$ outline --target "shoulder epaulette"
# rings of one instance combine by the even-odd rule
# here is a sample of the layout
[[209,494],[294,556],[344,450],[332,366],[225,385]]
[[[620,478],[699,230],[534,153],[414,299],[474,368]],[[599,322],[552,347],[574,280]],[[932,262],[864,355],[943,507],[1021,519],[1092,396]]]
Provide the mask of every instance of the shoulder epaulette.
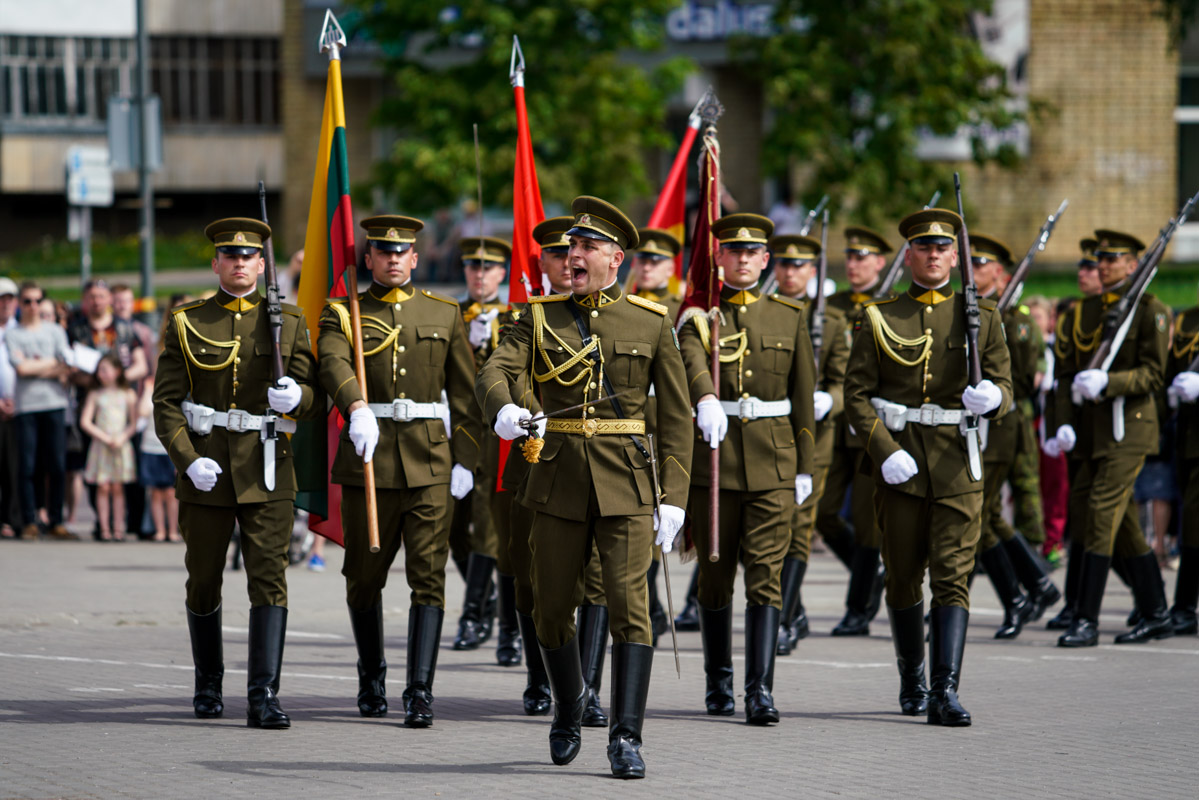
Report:
[[668,313],[667,307],[653,301],[631,294],[625,295],[629,302],[633,304],[649,310],[664,316]]
[[896,295],[891,297],[872,299],[864,303],[863,306],[865,308],[894,302],[900,298]]
[[303,309],[293,304],[284,303],[281,304],[283,313],[293,316],[300,317],[303,313]]
[[540,303],[564,301],[570,297],[570,295],[564,294],[556,294],[552,295],[547,295],[530,297],[528,302],[535,303]]
[[799,303],[799,302],[781,295],[776,293],[769,295],[769,298],[781,304],[799,310],[804,310],[804,306]]
[[995,310],[997,307],[997,301],[987,298],[979,298],[978,302],[980,307],[986,309],[991,310]]
[[206,300],[200,299],[202,300],[197,300],[176,307],[171,310],[171,314],[177,314],[197,307],[204,304]]
[[460,304],[456,300],[430,291],[426,289],[421,289],[421,294],[431,299],[443,302],[458,308]]
[[331,297],[326,299],[326,304],[332,304],[343,303],[348,302],[348,297]]

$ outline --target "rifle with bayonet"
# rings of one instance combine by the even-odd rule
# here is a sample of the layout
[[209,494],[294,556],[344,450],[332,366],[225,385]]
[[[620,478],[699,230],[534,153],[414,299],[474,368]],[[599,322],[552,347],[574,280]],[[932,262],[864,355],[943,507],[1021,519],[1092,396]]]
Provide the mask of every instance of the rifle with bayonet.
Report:
[[[267,236],[263,243],[263,255],[265,263],[266,305],[271,341],[272,371],[275,386],[284,376],[284,372],[281,348],[281,332],[283,325],[283,317],[273,245],[273,236]],[[278,434],[275,423],[278,416],[269,408],[260,431],[264,448],[264,483],[268,491],[273,491],[276,483],[275,459]],[[262,222],[269,227],[264,182],[259,180],[260,211]]]
[[824,285],[828,273],[827,247],[829,220],[829,214],[826,209],[823,214],[821,237],[821,251],[819,257],[816,278],[816,294],[813,300],[810,324],[810,339],[816,367],[816,374],[819,375],[820,362],[823,344],[825,321],[826,300]]
[[[883,299],[888,297],[902,274],[904,260],[910,245],[906,240],[893,259],[873,293],[873,299]],[[939,190],[934,193],[928,204],[924,206],[925,210],[935,207],[941,196],[941,192]]]
[[997,310],[1001,315],[1012,306],[1019,302],[1027,276],[1031,269],[1032,263],[1038,253],[1044,250],[1058,220],[1067,208],[1069,203],[1068,199],[1064,199],[1055,213],[1050,214],[1042,226],[1037,237],[1024,257],[1013,272],[1011,278],[997,302]]
[[[977,386],[982,380],[981,357],[979,350],[979,336],[981,328],[981,316],[974,274],[971,249],[962,200],[960,175],[955,172],[954,177],[955,194],[961,225],[959,236],[959,265],[962,275],[965,325],[967,344],[968,385]],[[982,479],[980,426],[978,417],[967,412],[964,425],[967,444],[969,469],[975,481]]]
[[[798,235],[807,236],[819,215],[824,211],[827,217],[826,207],[829,201],[829,195],[825,194],[813,208],[809,210],[805,218],[798,231]],[[777,288],[778,282],[772,271],[762,282],[762,293],[765,295],[772,294]]]

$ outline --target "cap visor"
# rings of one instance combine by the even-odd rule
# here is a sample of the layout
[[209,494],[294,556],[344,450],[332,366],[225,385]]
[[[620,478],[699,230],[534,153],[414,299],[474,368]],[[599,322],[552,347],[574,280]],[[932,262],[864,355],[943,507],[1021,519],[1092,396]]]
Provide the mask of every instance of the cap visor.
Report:
[[746,250],[753,249],[763,249],[767,246],[763,243],[740,241],[731,241],[729,242],[721,242],[721,247],[728,249],[742,249]]
[[401,253],[405,252],[412,247],[411,243],[392,242],[375,240],[370,240],[371,246],[380,251]]
[[946,245],[953,244],[955,240],[951,237],[937,236],[920,236],[911,240],[911,244],[940,245]]
[[255,255],[260,253],[260,248],[256,247],[224,245],[216,248],[217,251],[227,255],[233,255],[248,256]]
[[615,239],[590,228],[578,227],[574,227],[566,232],[566,236],[580,236],[596,240],[617,243]]

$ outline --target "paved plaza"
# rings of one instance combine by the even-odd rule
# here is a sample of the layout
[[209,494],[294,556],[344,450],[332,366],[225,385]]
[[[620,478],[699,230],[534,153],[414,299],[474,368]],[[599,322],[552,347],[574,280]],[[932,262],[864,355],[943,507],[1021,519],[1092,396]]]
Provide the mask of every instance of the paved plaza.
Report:
[[[815,556],[803,590],[814,633],[776,667],[775,696],[783,721],[770,728],[749,728],[742,719],[704,716],[702,658],[699,633],[679,634],[682,679],[676,678],[667,637],[657,651],[645,730],[646,781],[617,782],[609,777],[605,730],[585,729],[581,755],[566,768],[551,765],[547,746],[548,718],[526,718],[519,707],[525,671],[495,665],[494,639],[477,652],[449,650],[461,604],[463,582],[450,566],[446,622],[435,685],[436,724],[426,731],[400,727],[408,595],[399,564],[384,599],[393,713],[384,719],[360,719],[355,706],[355,654],[345,609],[340,549],[328,547],[329,572],[290,569],[290,616],[281,697],[294,725],[287,731],[248,730],[243,722],[248,610],[242,572],[225,573],[226,717],[200,722],[191,713],[192,668],[184,610],[183,545],[0,542],[0,798],[358,798],[605,797],[702,798],[815,797],[858,798],[1194,798],[1199,770],[1195,741],[1199,725],[1199,640],[1189,636],[1141,646],[1114,646],[1132,599],[1116,578],[1109,583],[1100,648],[1070,651],[1057,648],[1041,622],[1009,644],[992,640],[1000,608],[985,578],[976,582],[961,697],[975,719],[971,729],[938,729],[898,713],[898,684],[886,618],[875,620],[869,639],[832,639],[827,633],[841,615],[847,573],[829,554]],[[672,560],[677,602],[691,568]],[[740,687],[744,660],[734,662]],[[743,618],[736,616],[738,650]]]

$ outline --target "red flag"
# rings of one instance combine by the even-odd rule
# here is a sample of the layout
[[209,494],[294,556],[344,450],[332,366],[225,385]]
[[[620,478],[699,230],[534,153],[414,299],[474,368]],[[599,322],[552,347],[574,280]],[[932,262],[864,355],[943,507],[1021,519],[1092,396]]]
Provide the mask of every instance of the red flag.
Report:
[[513,215],[514,221],[509,291],[509,304],[526,302],[529,296],[543,290],[541,272],[539,266],[540,245],[533,238],[532,229],[545,219],[536,171],[524,94],[524,61],[518,40],[514,37],[512,65],[510,76],[514,90],[517,125],[517,137],[513,192]]
[[688,293],[680,308],[679,320],[698,312],[686,313],[692,308],[704,313],[717,306],[722,285],[715,260],[716,246],[711,231],[712,224],[721,216],[719,160],[719,149],[714,126],[704,133],[700,170],[701,203],[692,239],[690,264],[688,274],[689,282]]
[[[665,230],[673,234],[681,243],[685,240],[685,208],[687,164],[701,121],[699,116],[693,112],[683,139],[649,220],[647,227]],[[680,280],[683,276],[682,251],[675,258],[675,277]]]

